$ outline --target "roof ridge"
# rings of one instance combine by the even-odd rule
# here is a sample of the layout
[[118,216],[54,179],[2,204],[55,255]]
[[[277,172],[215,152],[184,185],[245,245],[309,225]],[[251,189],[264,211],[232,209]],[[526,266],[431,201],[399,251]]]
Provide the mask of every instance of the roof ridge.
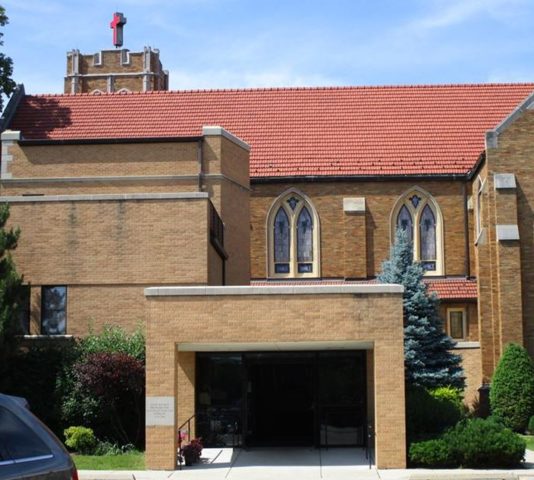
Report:
[[218,93],[241,92],[253,92],[284,91],[290,92],[297,91],[333,91],[356,90],[386,90],[401,89],[405,90],[418,89],[474,88],[515,87],[534,86],[534,81],[532,82],[502,82],[474,83],[455,83],[433,84],[396,84],[372,85],[307,86],[271,87],[231,88],[199,89],[192,89],[151,91],[143,92],[139,91],[127,92],[104,92],[96,94],[90,93],[51,93],[31,94],[25,95],[28,97],[82,97],[123,96],[140,95],[138,96],[183,94],[196,93]]

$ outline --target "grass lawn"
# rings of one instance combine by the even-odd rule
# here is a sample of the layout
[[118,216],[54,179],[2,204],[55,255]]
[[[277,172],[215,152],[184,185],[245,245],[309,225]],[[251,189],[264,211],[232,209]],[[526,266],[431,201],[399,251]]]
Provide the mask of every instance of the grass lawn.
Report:
[[138,451],[117,455],[106,455],[102,456],[90,455],[85,455],[71,454],[78,470],[145,470],[145,461],[144,452],[136,452]]
[[534,435],[523,435],[523,437],[525,440],[527,445],[527,449],[532,450],[534,450]]

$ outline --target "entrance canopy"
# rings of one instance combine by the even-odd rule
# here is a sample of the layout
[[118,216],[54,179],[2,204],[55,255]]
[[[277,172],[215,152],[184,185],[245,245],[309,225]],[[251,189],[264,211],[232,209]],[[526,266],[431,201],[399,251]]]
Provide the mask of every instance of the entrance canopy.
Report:
[[[406,464],[402,295],[402,285],[367,285],[313,286],[168,287],[145,289],[148,305],[147,340],[147,469],[171,469],[176,468],[177,428],[191,418],[193,435],[210,437],[215,442],[236,441],[245,444],[270,445],[286,442],[300,445],[319,446],[334,438],[338,444],[363,445],[367,426],[370,422],[375,434],[375,457],[378,468],[403,468]],[[233,359],[231,367],[222,368],[219,358]],[[235,417],[231,422],[216,416],[226,415]],[[235,440],[224,440],[232,433],[239,438]],[[229,391],[232,398],[225,404]]]

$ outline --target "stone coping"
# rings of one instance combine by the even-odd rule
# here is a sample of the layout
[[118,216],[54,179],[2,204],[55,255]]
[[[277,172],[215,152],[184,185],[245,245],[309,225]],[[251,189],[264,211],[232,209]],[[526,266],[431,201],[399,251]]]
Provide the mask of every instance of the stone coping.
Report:
[[402,294],[404,291],[404,286],[395,284],[368,284],[364,285],[325,285],[309,286],[295,285],[273,286],[188,286],[162,287],[152,287],[146,288],[144,292],[146,297],[171,296],[212,296],[235,295],[305,295],[338,294],[366,295],[377,294]]
[[460,340],[456,342],[456,347],[455,345],[454,349],[479,349],[480,347],[480,342],[476,341],[464,341]]
[[209,194],[205,192],[178,192],[176,193],[143,193],[121,194],[93,194],[71,195],[39,195],[17,196],[0,196],[0,203],[19,203],[42,202],[61,202],[84,201],[109,201],[132,200],[163,200],[186,199],[205,199],[209,198]]
[[205,136],[222,136],[249,152],[251,148],[249,144],[220,126],[214,125],[216,126],[202,126],[202,134]]

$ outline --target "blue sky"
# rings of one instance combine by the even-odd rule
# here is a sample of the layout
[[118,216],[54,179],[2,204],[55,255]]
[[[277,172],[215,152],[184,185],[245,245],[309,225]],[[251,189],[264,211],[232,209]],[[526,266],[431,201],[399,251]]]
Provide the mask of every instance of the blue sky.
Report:
[[170,71],[171,89],[346,85],[370,85],[534,81],[534,0],[284,0],[249,1],[245,0],[124,0],[108,1],[26,0],[2,0],[11,22],[4,30],[4,51],[14,59],[14,80],[24,83],[28,93],[62,93],[66,50],[77,48],[84,54],[112,47],[110,24],[113,11],[122,11],[128,19],[124,34],[126,48],[135,51],[147,45],[159,48],[164,67]]

